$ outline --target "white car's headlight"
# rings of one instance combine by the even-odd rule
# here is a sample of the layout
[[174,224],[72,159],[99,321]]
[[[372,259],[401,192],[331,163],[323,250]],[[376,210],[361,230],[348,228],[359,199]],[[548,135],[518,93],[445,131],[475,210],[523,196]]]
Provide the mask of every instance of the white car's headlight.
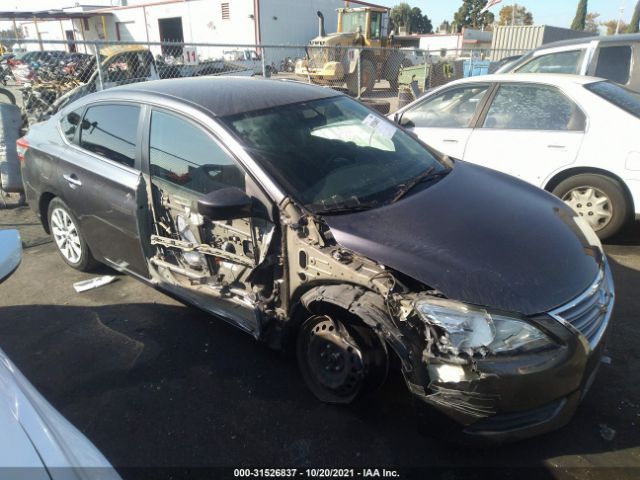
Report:
[[455,301],[437,298],[422,298],[416,301],[415,308],[424,320],[433,325],[441,328],[446,332],[452,347],[458,350],[486,348],[489,353],[521,353],[554,345],[551,339],[541,330],[521,319],[501,314],[490,313],[485,309]]

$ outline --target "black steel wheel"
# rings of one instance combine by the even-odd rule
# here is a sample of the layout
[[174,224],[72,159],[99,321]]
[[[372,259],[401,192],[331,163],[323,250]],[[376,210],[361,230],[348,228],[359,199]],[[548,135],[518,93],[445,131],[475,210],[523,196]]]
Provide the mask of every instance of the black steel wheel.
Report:
[[361,393],[375,389],[384,382],[388,369],[388,357],[384,343],[373,330],[367,327],[345,323],[325,315],[309,317],[302,325],[298,334],[297,345],[297,356],[300,369],[306,384],[319,400],[330,403],[349,403]]

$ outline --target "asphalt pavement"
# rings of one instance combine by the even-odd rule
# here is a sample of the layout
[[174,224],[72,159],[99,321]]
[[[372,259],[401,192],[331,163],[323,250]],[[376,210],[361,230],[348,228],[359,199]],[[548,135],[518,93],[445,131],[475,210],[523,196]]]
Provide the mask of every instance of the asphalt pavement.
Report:
[[[617,302],[607,354],[611,362],[602,365],[598,377],[570,425],[558,431],[510,445],[482,449],[458,447],[443,442],[436,428],[426,435],[417,431],[408,393],[399,375],[392,376],[382,390],[347,407],[321,404],[308,392],[294,363],[221,320],[180,303],[127,276],[117,274],[116,282],[78,295],[71,284],[97,275],[76,272],[64,264],[34,215],[25,207],[0,207],[0,228],[19,228],[25,245],[23,263],[13,276],[0,286],[0,346],[41,393],[100,449],[125,478],[170,472],[175,477],[199,467],[288,467],[425,468],[425,478],[497,477],[506,472],[514,479],[534,473],[537,478],[640,478],[640,326],[637,319],[640,308],[640,224],[633,225],[607,244],[617,289]],[[106,267],[96,274],[115,274]]]

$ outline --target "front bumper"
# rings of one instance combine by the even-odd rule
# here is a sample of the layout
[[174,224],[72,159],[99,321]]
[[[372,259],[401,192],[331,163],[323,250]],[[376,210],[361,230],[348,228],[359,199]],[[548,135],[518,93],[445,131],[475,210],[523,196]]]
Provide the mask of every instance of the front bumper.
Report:
[[302,64],[295,65],[295,74],[299,76],[310,77],[316,79],[321,79],[327,81],[338,81],[344,78],[345,73],[343,65],[339,62],[328,62],[320,67],[315,67]]
[[[496,356],[475,359],[471,364],[456,364],[433,357],[423,362],[424,368],[414,368],[412,372],[405,372],[405,378],[411,392],[425,404],[433,407],[462,426],[463,432],[469,436],[498,441],[508,441],[530,437],[557,429],[567,424],[594,380],[605,346],[614,302],[613,284],[609,267],[604,264],[600,286],[611,293],[604,306],[585,298],[589,289],[575,300],[553,312],[530,319],[556,341],[557,347],[528,355]],[[558,317],[557,311],[575,313],[577,300],[600,309],[602,317],[595,337],[592,328],[585,330],[589,338],[567,321]],[[574,325],[580,325],[580,318]]]

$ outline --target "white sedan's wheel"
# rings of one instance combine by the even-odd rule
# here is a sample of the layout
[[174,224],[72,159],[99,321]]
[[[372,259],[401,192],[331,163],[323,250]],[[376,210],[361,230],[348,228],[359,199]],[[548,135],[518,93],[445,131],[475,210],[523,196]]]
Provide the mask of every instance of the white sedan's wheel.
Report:
[[587,173],[582,173],[570,177],[562,181],[553,189],[553,193],[561,199],[588,223],[596,233],[600,239],[605,239],[617,233],[627,220],[629,212],[629,204],[626,199],[623,187],[617,180],[603,174]]
[[63,208],[56,208],[52,210],[51,219],[51,230],[55,241],[62,256],[70,263],[75,264],[79,263],[81,257],[82,249],[77,227],[68,213]]
[[608,196],[602,191],[596,188],[589,186],[573,188],[561,199],[575,210],[579,215],[583,217],[596,232],[603,229],[610,223],[613,216],[613,208],[612,203]]

